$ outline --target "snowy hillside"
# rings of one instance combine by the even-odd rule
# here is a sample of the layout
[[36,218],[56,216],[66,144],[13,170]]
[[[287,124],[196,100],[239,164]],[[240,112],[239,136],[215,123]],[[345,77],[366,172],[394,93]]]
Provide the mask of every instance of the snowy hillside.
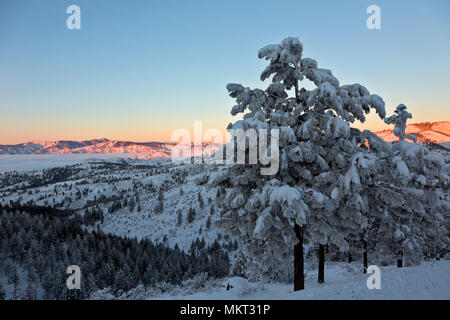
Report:
[[[191,164],[182,165],[174,164],[168,159],[111,159],[106,158],[85,160],[76,164],[46,169],[27,171],[18,170],[0,173],[0,241],[6,243],[5,253],[0,250],[0,268],[6,270],[0,276],[0,292],[4,288],[8,298],[20,299],[29,296],[41,299],[45,297],[64,298],[71,294],[64,285],[65,270],[63,260],[82,266],[87,274],[95,274],[95,281],[77,298],[87,298],[92,291],[112,286],[127,291],[141,283],[154,284],[165,281],[170,285],[176,285],[200,273],[206,272],[214,278],[227,276],[238,244],[235,240],[225,235],[213,225],[218,214],[214,206],[215,190],[196,185],[192,178],[202,170],[200,166]],[[25,242],[28,259],[41,259],[35,264],[46,266],[53,264],[48,273],[37,282],[29,263],[25,265],[15,264],[8,257],[17,250],[16,245]],[[96,267],[96,259],[102,260],[102,268]],[[83,249],[74,255],[68,253],[79,250],[80,242]],[[112,276],[110,269],[122,269]],[[87,245],[95,236],[97,241]],[[48,249],[49,240],[53,249]],[[64,247],[73,247],[66,251]]]
[[[180,249],[187,250],[195,239],[203,237],[207,243],[214,241],[219,235],[218,229],[211,227],[217,214],[214,204],[215,190],[208,190],[204,187],[196,185],[192,178],[201,168],[195,165],[173,165],[169,159],[154,159],[150,160],[118,158],[114,159],[102,158],[84,160],[76,159],[79,163],[67,166],[19,173],[6,172],[0,175],[0,205],[18,202],[23,205],[29,203],[39,206],[51,206],[55,208],[75,210],[75,212],[83,215],[85,211],[98,206],[104,213],[104,221],[98,225],[104,232],[112,234],[140,239],[147,238],[159,243],[166,237],[166,243],[172,247],[177,244]],[[159,190],[162,190],[164,204],[161,211],[157,213]],[[122,203],[134,201],[133,207],[130,205],[122,206],[110,212],[111,207],[118,202]],[[196,212],[188,223],[188,215],[191,208]],[[36,180],[40,180],[39,186],[34,186]],[[15,169],[20,171],[16,164]]]

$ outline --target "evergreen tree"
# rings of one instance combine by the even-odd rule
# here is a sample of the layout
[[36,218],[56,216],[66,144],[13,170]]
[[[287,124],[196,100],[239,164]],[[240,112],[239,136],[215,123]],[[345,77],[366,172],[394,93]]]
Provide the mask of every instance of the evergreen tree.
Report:
[[2,283],[0,283],[0,300],[5,300],[6,298],[6,293],[3,287]]
[[407,107],[403,104],[399,104],[394,112],[396,114],[384,119],[384,122],[388,124],[395,124],[393,134],[399,138],[399,141],[403,141],[405,138],[413,141],[417,143],[417,137],[412,134],[405,134],[407,118],[408,119],[412,118],[412,114],[406,111]]
[[246,273],[247,265],[246,267],[247,260],[243,252],[241,251],[240,250],[236,257],[232,268],[231,275],[232,276],[236,276],[246,278]]
[[209,230],[211,226],[211,218],[212,217],[208,216],[205,227],[207,231],[208,230]]
[[204,207],[204,203],[203,198],[201,194],[201,191],[199,191],[197,195],[198,203],[199,203],[199,207],[202,209]]
[[[263,275],[272,277],[280,273],[285,264],[294,257],[294,290],[304,289],[303,262],[303,238],[319,246],[334,245],[342,251],[348,251],[347,236],[365,226],[367,222],[363,214],[368,210],[360,200],[360,193],[346,193],[344,189],[358,179],[351,166],[357,154],[370,157],[370,149],[361,144],[367,135],[349,125],[357,120],[365,122],[365,114],[374,108],[382,120],[385,116],[384,102],[379,96],[372,94],[361,84],[341,85],[329,69],[320,69],[314,59],[302,57],[303,47],[297,38],[287,38],[279,44],[266,46],[260,50],[258,56],[270,61],[261,75],[261,81],[273,75],[272,82],[266,90],[246,88],[239,84],[229,84],[227,88],[231,97],[235,98],[237,103],[232,109],[232,115],[244,113],[243,119],[229,125],[228,129],[242,129],[246,130],[275,129],[268,138],[279,148],[279,162],[273,161],[279,166],[277,172],[268,176],[263,175],[267,168],[261,164],[234,165],[220,170],[209,176],[209,184],[226,190],[217,198],[222,210],[219,223],[233,235],[241,239],[246,253],[255,260]],[[298,87],[304,77],[316,85],[312,90]],[[246,143],[244,151],[249,152],[251,147]]]
[[158,201],[164,201],[165,197],[164,199],[164,192],[162,188],[158,191]]
[[158,193],[157,204],[155,208],[155,212],[158,213],[162,213],[164,210],[164,193],[162,189],[160,189]]
[[136,206],[136,204],[133,198],[131,198],[128,204],[129,205],[129,209],[132,213],[133,212]]
[[36,300],[37,298],[37,292],[35,287],[33,283],[32,282],[28,282],[28,283],[25,294],[24,299],[27,300]]
[[14,269],[9,279],[10,279],[10,283],[14,284],[14,287],[17,287],[20,281],[18,273],[16,268],[14,266]]
[[24,297],[23,296],[21,289],[17,286],[15,286],[12,297],[12,300],[23,300]]
[[190,223],[192,223],[195,219],[196,214],[195,210],[191,207],[188,212],[187,218],[187,222]]
[[180,226],[182,223],[182,214],[181,210],[179,210],[177,216],[177,226]]
[[447,232],[450,218],[449,211],[450,204],[446,195],[450,181],[449,176],[449,171],[443,160],[432,156],[427,148],[420,144],[407,142],[404,138],[415,141],[414,136],[405,134],[406,120],[412,117],[406,110],[406,106],[399,105],[394,116],[388,118],[390,123],[395,123],[396,127],[395,131],[400,141],[389,143],[378,139],[376,144],[372,143],[371,147],[378,156],[378,160],[369,162],[365,167],[355,166],[361,181],[367,180],[377,187],[361,188],[360,192],[364,200],[373,209],[368,212],[369,222],[361,237],[365,243],[377,243],[372,249],[395,257],[399,260],[398,265],[403,265],[403,256],[408,257],[408,265],[417,264],[425,258],[436,257],[450,245],[450,239]]

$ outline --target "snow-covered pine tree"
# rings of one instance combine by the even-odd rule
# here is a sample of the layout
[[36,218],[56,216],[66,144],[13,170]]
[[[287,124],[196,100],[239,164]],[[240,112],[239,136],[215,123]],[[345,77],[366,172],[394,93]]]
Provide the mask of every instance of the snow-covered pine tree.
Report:
[[[398,266],[403,266],[403,256],[408,256],[408,264],[413,264],[420,261],[425,257],[438,257],[450,244],[447,232],[450,218],[449,213],[450,204],[448,192],[449,178],[449,166],[441,159],[432,155],[428,149],[422,145],[405,141],[402,137],[413,139],[405,134],[406,119],[413,117],[409,113],[405,117],[406,107],[401,104],[396,111],[399,117],[393,116],[388,118],[390,122],[395,120],[396,128],[396,134],[401,141],[389,143],[384,141],[369,131],[362,132],[361,146],[368,145],[372,153],[369,155],[357,154],[350,169],[355,172],[358,178],[355,183],[359,190],[359,194],[367,210],[366,215],[368,222],[359,235],[353,234],[353,243],[361,242],[366,249],[368,244],[371,250],[375,250],[388,261],[398,258]],[[367,257],[364,265],[367,267]]]
[[246,257],[241,250],[239,250],[233,263],[233,265],[231,269],[231,276],[236,276],[240,277],[247,278],[246,273]]
[[33,283],[32,282],[28,282],[28,283],[24,297],[25,300],[36,300],[37,298],[37,291]]
[[191,207],[188,211],[187,217],[187,221],[188,223],[192,223],[195,219],[196,215],[196,211]]
[[[357,178],[356,173],[349,170],[351,163],[357,161],[356,155],[369,153],[368,149],[359,144],[362,133],[348,125],[356,120],[365,121],[365,115],[373,107],[381,118],[385,118],[384,101],[359,84],[341,86],[330,70],[319,68],[316,60],[302,57],[303,47],[298,38],[285,38],[280,44],[266,46],[259,51],[259,57],[270,61],[261,76],[261,81],[273,75],[272,82],[266,90],[246,88],[239,84],[229,84],[227,88],[231,97],[235,98],[237,103],[232,109],[232,115],[244,112],[243,119],[229,125],[228,129],[279,129],[279,171],[271,176],[260,175],[261,164],[234,165],[222,168],[209,174],[209,183],[222,189],[218,194],[217,201],[222,210],[218,224],[240,239],[246,253],[258,267],[264,276],[271,278],[282,272],[294,252],[294,290],[304,289],[303,262],[303,238],[320,245],[333,244],[343,251],[348,249],[346,237],[366,224],[363,213],[367,210],[358,193],[349,192]],[[305,78],[313,82],[315,86],[314,90],[299,89],[299,83]],[[246,144],[246,152],[250,147]]]
[[211,216],[208,216],[205,226],[205,229],[208,231],[210,229],[211,223]]
[[183,219],[182,221],[183,217],[182,219],[182,213],[180,209],[177,214],[177,226],[181,226]]
[[407,119],[412,118],[412,114],[405,110],[408,108],[403,104],[399,104],[394,112],[396,113],[390,117],[383,119],[386,124],[395,124],[393,134],[399,138],[399,141],[403,141],[405,138],[413,141],[417,143],[417,137],[412,134],[406,134],[406,125]]
[[6,293],[1,282],[0,283],[0,300],[5,300],[6,298]]

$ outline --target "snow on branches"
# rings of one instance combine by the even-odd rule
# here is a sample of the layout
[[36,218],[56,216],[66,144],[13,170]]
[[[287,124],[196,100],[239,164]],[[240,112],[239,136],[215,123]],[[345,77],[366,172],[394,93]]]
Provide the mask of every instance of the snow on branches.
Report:
[[[228,94],[236,100],[231,115],[243,114],[242,119],[228,125],[228,129],[280,129],[279,170],[271,176],[259,175],[261,164],[232,165],[210,173],[208,184],[219,189],[217,203],[222,210],[217,225],[223,227],[240,240],[244,251],[264,276],[272,278],[285,269],[285,264],[292,260],[293,247],[299,240],[294,228],[301,226],[304,240],[312,244],[330,244],[344,252],[361,240],[382,239],[390,243],[391,249],[424,247],[416,229],[411,223],[419,221],[414,214],[416,210],[427,213],[434,209],[448,223],[448,213],[442,211],[449,205],[438,181],[448,186],[448,168],[437,160],[428,158],[425,147],[403,141],[402,137],[412,138],[404,134],[406,119],[411,117],[400,104],[395,115],[384,120],[388,123],[395,123],[397,135],[402,141],[395,144],[387,143],[368,130],[361,131],[350,126],[356,120],[365,122],[365,115],[373,109],[382,120],[386,115],[384,100],[360,84],[340,85],[330,70],[319,68],[316,60],[303,57],[303,44],[296,38],[288,37],[280,43],[266,46],[259,51],[258,57],[267,60],[269,64],[261,74],[261,81],[272,77],[272,82],[265,90],[248,88],[238,84],[227,84]],[[429,231],[437,237],[436,248],[449,241],[443,233]],[[305,78],[313,82],[316,86],[311,91],[300,85]],[[433,218],[427,217],[424,221],[436,229]]]
[[403,104],[399,104],[394,112],[396,113],[389,117],[384,119],[385,124],[394,124],[395,126],[393,132],[395,136],[399,137],[399,141],[403,141],[405,138],[413,141],[417,143],[417,137],[412,134],[405,134],[407,118],[408,119],[412,118],[412,114],[406,111],[407,107]]

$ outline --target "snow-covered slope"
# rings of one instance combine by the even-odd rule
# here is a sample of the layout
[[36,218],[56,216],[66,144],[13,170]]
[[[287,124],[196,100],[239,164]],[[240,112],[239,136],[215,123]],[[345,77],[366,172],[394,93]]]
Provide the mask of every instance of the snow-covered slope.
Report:
[[[450,121],[443,121],[441,122],[429,122],[412,124],[408,124],[406,130],[406,134],[413,134],[417,136],[419,142],[423,142],[444,143],[450,141]],[[377,135],[386,141],[396,141],[399,139],[393,134],[393,130],[385,130],[383,131],[375,132]]]
[[[184,285],[168,288],[164,291],[153,288],[145,290],[142,285],[118,297],[113,296],[108,290],[102,290],[95,293],[90,297],[94,299],[153,299],[220,300],[307,300],[327,300],[331,299],[346,300],[415,300],[419,299],[432,300],[450,300],[450,260],[444,260],[438,261],[425,262],[418,266],[402,268],[397,268],[393,266],[381,267],[381,289],[368,289],[367,280],[371,274],[362,274],[361,263],[327,263],[325,271],[325,283],[319,284],[316,280],[318,274],[314,271],[308,271],[306,277],[305,290],[294,292],[291,284],[273,283],[253,283],[239,277],[229,278],[222,281],[206,281],[198,279]],[[231,290],[226,290],[227,284],[232,286]]]
[[177,296],[173,298],[194,299],[312,299],[385,299],[389,300],[396,299],[450,299],[450,261],[425,262],[419,266],[399,269],[393,266],[381,267],[381,289],[367,289],[367,280],[370,275],[361,273],[361,266],[356,264],[349,265],[344,263],[327,265],[325,284],[318,284],[316,280],[316,272],[310,272],[305,283],[305,290],[293,292],[292,285],[278,284],[266,284],[262,286],[257,284],[241,282],[239,287],[227,291],[222,288],[186,296]]
[[[78,163],[63,167],[33,171],[22,171],[15,167],[16,172],[1,172],[2,164],[0,160],[0,205],[18,201],[22,204],[31,203],[38,206],[52,206],[62,209],[72,209],[81,214],[97,205],[105,212],[104,222],[98,225],[104,232],[124,237],[148,238],[155,242],[165,241],[172,248],[176,243],[181,250],[188,250],[193,240],[203,237],[208,244],[220,237],[220,230],[211,226],[218,213],[214,206],[215,189],[208,190],[203,186],[198,186],[192,179],[203,167],[189,164],[181,165],[172,163],[170,159],[136,159],[114,158],[105,155],[101,157],[81,160],[79,155],[66,155],[76,157]],[[126,206],[110,212],[110,207],[117,201],[124,202],[135,201],[134,209]],[[163,190],[164,204],[162,212],[157,211],[159,190]],[[192,221],[188,221],[188,213],[191,208],[196,211]],[[63,179],[53,179],[60,173],[67,174]],[[63,155],[43,155],[47,157],[60,157]],[[56,164],[63,165],[71,163],[50,162]],[[41,181],[38,185],[34,186],[35,181]],[[228,237],[224,237],[223,241],[228,242]],[[181,215],[181,223],[177,222]],[[30,169],[27,163],[25,168]],[[22,188],[26,188],[26,193]]]
[[[218,229],[212,227],[207,230],[206,225],[208,217],[214,218],[214,211],[211,215],[212,200],[215,196],[215,191],[210,190],[197,186],[191,181],[164,192],[164,212],[160,214],[154,212],[158,202],[157,197],[150,193],[145,196],[141,196],[142,206],[142,212],[131,211],[126,208],[105,216],[105,220],[101,227],[104,232],[115,234],[120,236],[137,237],[138,239],[147,238],[155,242],[159,242],[166,237],[166,244],[173,248],[176,243],[181,250],[188,250],[191,244],[195,239],[203,237],[208,244],[216,239],[218,234]],[[144,183],[151,183],[155,186],[158,186],[166,181],[171,181],[169,176],[165,176],[161,175],[150,179],[143,180]],[[194,219],[191,223],[187,221],[188,210],[193,207],[196,212]],[[204,202],[203,208],[199,206],[198,199],[199,193],[201,194]],[[180,213],[182,218],[180,226],[177,223],[178,215]]]

